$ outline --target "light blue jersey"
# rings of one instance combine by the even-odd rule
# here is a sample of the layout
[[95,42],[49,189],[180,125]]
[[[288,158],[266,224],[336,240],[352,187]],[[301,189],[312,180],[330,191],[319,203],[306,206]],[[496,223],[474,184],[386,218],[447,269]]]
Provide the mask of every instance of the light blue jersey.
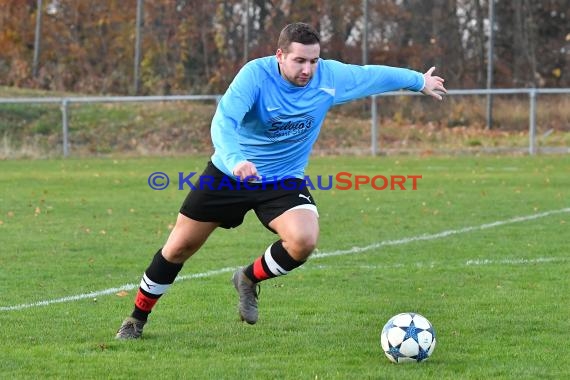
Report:
[[363,66],[347,64],[332,60],[319,60],[313,77],[305,87],[294,86],[280,75],[276,56],[270,56],[249,61],[239,72],[220,101],[212,121],[211,134],[215,150],[211,160],[216,167],[229,176],[234,177],[232,171],[237,164],[247,160],[255,165],[261,178],[265,181],[278,180],[288,177],[303,178],[312,147],[318,136],[327,112],[332,106],[375,94],[402,89],[421,91],[425,85],[423,74],[412,70],[378,65]]

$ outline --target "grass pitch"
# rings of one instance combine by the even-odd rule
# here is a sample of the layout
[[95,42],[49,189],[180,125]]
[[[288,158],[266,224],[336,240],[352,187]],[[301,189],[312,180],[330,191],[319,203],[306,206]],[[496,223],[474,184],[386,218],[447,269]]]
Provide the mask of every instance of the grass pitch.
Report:
[[[112,338],[122,319],[130,313],[140,276],[167,236],[186,192],[177,189],[177,172],[201,172],[207,158],[78,159],[33,161],[0,161],[0,365],[2,378],[116,378],[317,379],[528,379],[560,379],[570,373],[568,298],[570,290],[570,156],[535,157],[468,157],[314,158],[307,174],[327,176],[345,171],[357,175],[422,175],[416,190],[377,190],[365,185],[359,190],[314,190],[322,221],[319,248],[306,265],[286,276],[263,283],[260,298],[260,321],[253,327],[239,321],[236,310],[237,297],[230,281],[232,270],[255,259],[276,238],[259,224],[252,213],[237,230],[217,230],[200,252],[185,264],[178,281],[158,303],[140,341],[120,342]],[[429,361],[416,365],[393,365],[381,353],[378,333],[392,315],[406,311],[420,312],[434,324],[439,342]],[[149,175],[157,170],[167,173],[173,182],[165,191],[152,191],[146,182]]]

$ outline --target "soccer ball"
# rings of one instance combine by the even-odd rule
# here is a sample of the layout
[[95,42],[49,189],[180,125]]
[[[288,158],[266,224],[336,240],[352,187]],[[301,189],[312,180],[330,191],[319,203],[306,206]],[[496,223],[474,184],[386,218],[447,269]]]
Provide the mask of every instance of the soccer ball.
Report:
[[433,326],[426,318],[419,314],[410,312],[407,312],[392,316],[384,326],[380,335],[381,346],[385,354],[389,360],[395,363],[410,362],[421,362],[430,357],[434,350],[436,343],[436,335]]

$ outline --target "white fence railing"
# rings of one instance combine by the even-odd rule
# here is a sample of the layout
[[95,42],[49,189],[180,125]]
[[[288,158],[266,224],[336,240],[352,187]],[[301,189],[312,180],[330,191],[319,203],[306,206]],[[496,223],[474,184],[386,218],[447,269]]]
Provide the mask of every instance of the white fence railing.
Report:
[[[537,127],[536,122],[536,109],[537,95],[542,94],[570,94],[570,88],[518,88],[514,89],[476,89],[454,90],[449,90],[446,96],[475,95],[506,95],[527,94],[529,97],[529,137],[528,154],[535,155],[537,151],[536,136]],[[372,119],[371,134],[371,154],[375,156],[378,152],[377,141],[378,122],[377,111],[377,105],[374,99],[379,96],[410,95],[422,95],[421,93],[411,92],[390,92],[379,95],[372,96],[371,119]]]
[[[75,103],[109,103],[132,102],[154,102],[177,101],[199,101],[210,100],[218,102],[222,95],[172,95],[170,96],[116,96],[64,97],[32,97],[0,98],[0,104],[60,104],[62,116],[62,144],[64,157],[69,156],[69,120],[68,113],[69,105]],[[537,95],[544,94],[570,94],[570,88],[519,88],[515,89],[490,89],[449,90],[446,96],[475,95],[506,95],[527,94],[529,98],[529,133],[528,154],[533,155],[537,153],[536,138],[536,109]],[[384,96],[413,96],[422,94],[408,91],[399,91],[380,94],[371,97],[371,155],[378,155],[377,139],[379,127],[379,122],[376,98]]]

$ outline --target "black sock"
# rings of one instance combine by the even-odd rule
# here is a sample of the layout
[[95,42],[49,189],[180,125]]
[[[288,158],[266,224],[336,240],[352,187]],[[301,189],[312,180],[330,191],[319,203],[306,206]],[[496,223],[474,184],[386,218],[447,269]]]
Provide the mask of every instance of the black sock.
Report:
[[162,256],[162,248],[155,255],[151,263],[144,273],[136,296],[134,309],[131,316],[139,320],[146,321],[152,309],[158,300],[167,290],[171,286],[179,272],[182,268],[184,264],[177,264],[169,262]]

